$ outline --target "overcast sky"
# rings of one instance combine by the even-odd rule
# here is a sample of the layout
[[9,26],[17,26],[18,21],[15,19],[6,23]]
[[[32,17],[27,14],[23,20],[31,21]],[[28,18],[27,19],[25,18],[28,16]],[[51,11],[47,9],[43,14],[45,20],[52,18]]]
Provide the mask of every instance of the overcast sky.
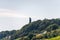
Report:
[[54,18],[60,18],[60,0],[0,0],[0,31],[10,30],[14,30],[15,28],[15,30],[19,29],[24,25],[28,23],[28,18],[31,17],[32,17],[33,21],[40,19],[49,18],[47,19]]

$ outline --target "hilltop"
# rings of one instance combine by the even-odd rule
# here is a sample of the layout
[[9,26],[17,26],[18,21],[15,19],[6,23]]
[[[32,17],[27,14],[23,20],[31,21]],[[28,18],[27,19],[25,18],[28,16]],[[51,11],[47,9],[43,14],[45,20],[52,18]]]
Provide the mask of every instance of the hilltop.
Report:
[[[60,19],[58,18],[56,19],[49,19],[39,20],[32,22],[30,22],[30,23],[23,26],[20,30],[16,30],[8,31],[0,32],[0,39],[7,38],[5,37],[10,37],[10,39],[8,40],[16,40],[14,39],[20,40],[24,40],[22,39],[27,40],[32,40],[37,39],[35,40],[39,39],[52,38],[57,36],[60,35]],[[3,36],[2,37],[2,35],[3,35]]]

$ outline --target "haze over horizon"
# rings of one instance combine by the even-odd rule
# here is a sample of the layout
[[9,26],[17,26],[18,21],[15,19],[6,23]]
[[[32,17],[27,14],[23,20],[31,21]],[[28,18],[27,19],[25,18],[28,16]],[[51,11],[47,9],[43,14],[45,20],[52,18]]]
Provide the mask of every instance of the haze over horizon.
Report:
[[56,18],[60,18],[60,0],[0,0],[0,31],[11,30],[15,30],[19,29],[23,26],[28,23],[28,18],[31,17],[32,17],[33,22],[34,21],[40,19],[49,18],[47,19]]

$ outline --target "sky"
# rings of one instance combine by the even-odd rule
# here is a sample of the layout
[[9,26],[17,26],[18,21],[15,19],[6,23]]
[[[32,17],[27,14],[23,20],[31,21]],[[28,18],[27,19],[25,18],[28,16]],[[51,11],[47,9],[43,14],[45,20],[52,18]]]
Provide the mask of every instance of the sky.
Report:
[[12,30],[16,30],[21,29],[24,25],[29,23],[29,17],[31,17],[33,22],[34,21],[41,19],[48,18],[46,19],[56,18],[60,18],[60,0],[0,0],[0,31],[4,31],[9,30],[9,31]]

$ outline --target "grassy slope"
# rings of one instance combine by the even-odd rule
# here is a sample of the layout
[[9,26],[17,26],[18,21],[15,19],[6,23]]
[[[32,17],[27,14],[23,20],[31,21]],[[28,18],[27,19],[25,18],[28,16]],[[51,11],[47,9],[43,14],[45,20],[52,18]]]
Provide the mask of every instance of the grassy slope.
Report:
[[20,40],[20,38],[19,38],[15,40]]
[[[46,40],[60,40],[60,36],[58,36],[53,38],[47,39],[43,39]],[[20,40],[18,39],[20,38],[16,39],[16,40]]]
[[60,36],[58,36],[53,38],[47,39],[50,40],[60,40]]

